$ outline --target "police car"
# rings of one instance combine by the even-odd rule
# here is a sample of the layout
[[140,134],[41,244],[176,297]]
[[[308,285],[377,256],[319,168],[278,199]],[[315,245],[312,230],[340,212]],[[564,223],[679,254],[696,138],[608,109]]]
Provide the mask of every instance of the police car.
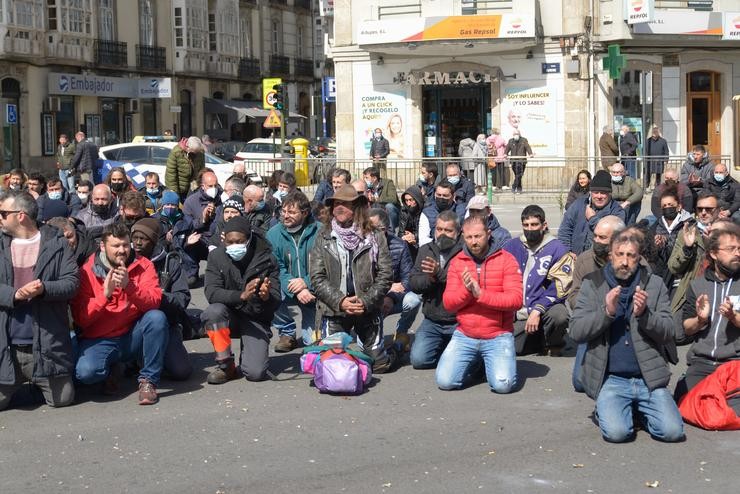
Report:
[[[104,146],[99,149],[99,158],[102,162],[95,180],[96,184],[102,182],[113,167],[122,166],[137,189],[145,185],[145,177],[148,172],[156,172],[160,178],[160,182],[164,185],[167,159],[171,151],[178,143],[177,139],[166,136],[138,136],[130,143],[126,143]],[[210,153],[205,152],[205,166],[214,170],[221,185],[232,175],[234,163],[225,161]],[[246,173],[251,183],[261,185],[262,177],[252,170],[247,169]]]

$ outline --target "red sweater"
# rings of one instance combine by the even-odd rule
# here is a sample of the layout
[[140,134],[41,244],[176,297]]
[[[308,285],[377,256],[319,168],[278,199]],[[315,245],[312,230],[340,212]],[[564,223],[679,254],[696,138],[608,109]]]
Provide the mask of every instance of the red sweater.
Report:
[[[457,313],[458,329],[467,337],[479,339],[491,339],[505,332],[512,332],[515,312],[522,307],[523,300],[522,275],[515,258],[508,252],[500,249],[488,255],[479,268],[464,248],[451,261],[448,271],[446,287],[443,296],[443,304],[448,311]],[[476,277],[481,288],[481,295],[477,300],[463,284],[462,275],[465,268]]]
[[102,265],[98,259],[99,253],[94,253],[80,270],[80,289],[71,303],[72,314],[76,324],[81,330],[81,338],[114,338],[125,334],[131,330],[136,321],[142,317],[147,311],[159,308],[162,296],[158,278],[154,265],[148,259],[138,256],[128,267],[129,282],[125,290],[116,287],[110,299],[106,299],[103,286],[105,275]]

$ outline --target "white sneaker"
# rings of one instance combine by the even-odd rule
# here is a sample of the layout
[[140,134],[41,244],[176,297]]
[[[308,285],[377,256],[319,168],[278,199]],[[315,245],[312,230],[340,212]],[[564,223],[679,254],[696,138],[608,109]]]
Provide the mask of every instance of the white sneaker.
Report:
[[508,190],[511,188],[508,186],[504,186],[503,185],[502,190]]

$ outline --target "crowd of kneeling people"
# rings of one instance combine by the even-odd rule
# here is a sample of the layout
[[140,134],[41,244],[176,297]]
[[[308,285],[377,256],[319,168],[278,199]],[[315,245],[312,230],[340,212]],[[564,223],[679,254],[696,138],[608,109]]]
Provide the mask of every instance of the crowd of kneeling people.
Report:
[[[103,184],[80,183],[70,191],[57,179],[23,177],[0,191],[3,256],[0,269],[0,410],[8,407],[14,394],[28,382],[38,387],[47,405],[58,407],[73,403],[76,385],[97,385],[102,392],[115,393],[125,372],[138,373],[140,405],[157,403],[160,378],[187,379],[193,370],[182,340],[207,335],[214,347],[216,364],[206,381],[217,385],[242,376],[251,381],[266,380],[272,327],[279,333],[274,352],[288,352],[298,347],[296,316],[300,312],[300,336],[305,347],[336,331],[351,333],[360,349],[372,357],[374,374],[396,370],[406,351],[414,369],[435,369],[436,386],[444,390],[458,389],[484,376],[493,393],[507,394],[518,389],[516,355],[574,355],[573,386],[596,401],[595,416],[605,440],[619,442],[633,438],[637,418],[653,438],[665,441],[682,441],[685,432],[677,401],[724,363],[740,359],[740,228],[730,218],[740,205],[700,184],[679,182],[670,172],[655,190],[659,207],[654,217],[637,222],[634,203],[613,198],[613,189],[627,180],[620,165],[576,182],[576,195],[566,209],[557,237],[550,233],[543,208],[527,205],[521,213],[522,236],[514,238],[500,225],[489,202],[453,162],[447,165],[442,178],[435,163],[424,163],[418,182],[399,195],[393,182],[372,166],[353,182],[348,170],[336,169],[319,186],[313,202],[297,188],[294,175],[276,171],[266,192],[235,174],[222,185],[208,168],[201,173],[186,200],[163,187],[155,173],[148,174],[143,188],[137,191],[122,169],[114,169]],[[199,262],[207,260],[203,283],[207,305],[196,321],[188,310],[191,288],[200,284]],[[679,345],[688,344],[687,370],[671,393],[668,388]],[[399,313],[392,344],[384,342],[384,318]],[[420,308],[424,318],[411,339],[408,334]],[[693,215],[684,208],[686,187],[690,187]],[[238,360],[232,350],[232,338],[241,339]]]

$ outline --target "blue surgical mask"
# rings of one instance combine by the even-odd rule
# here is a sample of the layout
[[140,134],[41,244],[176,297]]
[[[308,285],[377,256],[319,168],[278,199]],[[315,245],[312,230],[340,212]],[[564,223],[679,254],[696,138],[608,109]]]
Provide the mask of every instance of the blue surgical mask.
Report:
[[369,189],[372,189],[374,184],[373,183],[371,180],[365,180],[366,187]]
[[147,188],[147,194],[153,196],[158,196],[160,192],[161,191],[157,188]]
[[723,174],[721,174],[715,173],[714,176],[715,181],[719,182],[723,182],[726,178],[727,177]]
[[452,185],[457,185],[460,181],[460,177],[458,176],[448,176],[447,179]]
[[228,255],[235,261],[240,261],[246,255],[247,249],[247,244],[232,244],[225,247],[227,255]]
[[58,191],[53,191],[55,192],[48,192],[48,196],[50,200],[61,200],[62,198],[62,192]]
[[255,210],[259,211],[265,208],[265,202],[266,201],[262,200],[258,202],[255,207]]
[[282,202],[282,200],[287,194],[287,192],[286,191],[278,190],[277,191],[273,193],[273,197],[280,202]]

